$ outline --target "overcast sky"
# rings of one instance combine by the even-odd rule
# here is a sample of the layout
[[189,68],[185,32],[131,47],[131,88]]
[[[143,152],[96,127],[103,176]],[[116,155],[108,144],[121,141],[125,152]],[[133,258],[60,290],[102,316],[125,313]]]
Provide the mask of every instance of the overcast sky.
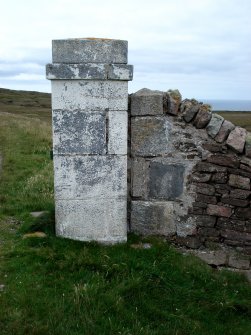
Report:
[[45,64],[51,62],[51,39],[58,39],[84,37],[102,37],[129,40],[129,64],[134,65],[134,80],[129,85],[129,91],[134,92],[143,87],[160,90],[179,89],[184,98],[213,99],[251,99],[251,0],[129,0],[125,1],[113,0],[0,0],[1,9],[0,32],[0,87],[15,89],[43,91],[50,92],[50,82],[45,79]]

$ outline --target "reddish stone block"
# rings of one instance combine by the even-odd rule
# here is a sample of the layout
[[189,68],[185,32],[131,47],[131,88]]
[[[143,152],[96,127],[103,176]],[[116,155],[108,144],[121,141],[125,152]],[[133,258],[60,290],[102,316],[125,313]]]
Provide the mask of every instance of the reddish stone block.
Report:
[[239,153],[241,153],[243,152],[246,140],[247,133],[246,129],[239,127],[237,127],[231,131],[229,135],[226,143],[230,148]]
[[229,177],[229,179],[228,184],[233,187],[240,189],[243,189],[250,190],[250,179],[248,178],[237,175],[231,174]]
[[207,161],[214,164],[229,167],[234,168],[238,168],[240,163],[237,157],[238,156],[232,155],[227,155],[217,154],[213,154],[207,158]]
[[199,129],[204,128],[205,128],[210,121],[212,116],[212,112],[210,106],[206,105],[201,105],[201,106],[194,120],[194,126]]
[[208,215],[224,217],[230,217],[232,213],[232,209],[228,207],[222,206],[217,205],[209,204],[207,208],[207,213]]

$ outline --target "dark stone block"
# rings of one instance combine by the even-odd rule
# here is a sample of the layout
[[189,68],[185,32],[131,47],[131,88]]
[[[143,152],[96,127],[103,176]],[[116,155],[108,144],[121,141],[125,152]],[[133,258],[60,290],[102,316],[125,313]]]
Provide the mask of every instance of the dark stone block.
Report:
[[183,190],[184,175],[185,167],[180,164],[170,164],[162,162],[150,162],[149,183],[149,197],[153,198],[160,199],[174,200],[182,194]]
[[214,186],[209,184],[203,183],[196,183],[198,184],[194,184],[196,185],[196,189],[197,193],[203,194],[206,195],[213,195],[215,194],[215,190]]
[[217,200],[215,196],[210,196],[202,194],[197,194],[196,199],[198,201],[210,204],[216,204],[217,202]]
[[216,225],[216,227],[217,227],[222,230],[232,230],[241,231],[245,231],[245,221],[241,220],[230,219],[226,218],[218,218]]
[[235,211],[236,216],[240,218],[246,219],[250,219],[251,217],[251,208],[237,208]]
[[190,176],[190,180],[193,182],[204,183],[208,182],[211,178],[211,174],[207,173],[203,173],[195,172]]
[[201,227],[210,227],[210,228],[214,227],[214,226],[216,222],[216,217],[204,215],[200,215],[199,217],[198,215],[196,221],[198,226]]
[[233,155],[231,156],[216,154],[210,155],[207,159],[208,162],[218,165],[223,166],[234,168],[238,168],[240,163],[237,157]]
[[200,172],[226,172],[227,170],[227,168],[225,167],[215,165],[208,162],[199,162],[195,167],[194,169]]
[[228,179],[228,177],[227,172],[217,172],[219,173],[215,173],[212,177],[212,181],[218,183],[223,183],[221,184],[227,183]]
[[247,200],[237,199],[226,196],[224,196],[221,198],[221,202],[225,204],[233,205],[234,206],[245,207],[249,206],[249,203],[251,203]]

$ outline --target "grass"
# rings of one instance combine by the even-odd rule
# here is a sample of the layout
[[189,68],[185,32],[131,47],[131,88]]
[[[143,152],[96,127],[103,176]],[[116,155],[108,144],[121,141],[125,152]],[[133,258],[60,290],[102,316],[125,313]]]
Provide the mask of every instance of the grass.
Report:
[[246,129],[250,132],[251,132],[251,112],[216,112],[225,118],[226,120],[230,121],[235,125],[240,126]]
[[[3,170],[0,174],[1,181],[0,196],[1,201],[0,214],[0,286],[0,312],[0,335],[45,335],[100,335],[112,334],[131,335],[215,335],[221,334],[232,335],[249,335],[251,326],[251,286],[243,276],[227,271],[218,272],[192,256],[184,256],[158,237],[144,239],[131,234],[127,243],[115,246],[103,246],[93,243],[84,243],[57,238],[54,233],[54,213],[52,167],[49,152],[51,145],[51,137],[50,116],[32,114],[27,106],[26,111],[3,113],[0,106],[0,152],[3,157]],[[46,233],[46,238],[24,238],[26,232],[42,231]],[[31,217],[29,212],[46,209],[45,215],[36,219]],[[152,243],[152,249],[131,248],[143,242]]]

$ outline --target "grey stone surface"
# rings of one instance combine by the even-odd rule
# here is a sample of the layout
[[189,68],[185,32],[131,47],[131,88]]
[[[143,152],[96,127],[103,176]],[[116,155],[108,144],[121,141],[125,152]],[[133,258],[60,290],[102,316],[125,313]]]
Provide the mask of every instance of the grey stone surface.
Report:
[[105,64],[85,63],[87,64],[62,64],[47,64],[46,69],[46,73],[47,79],[51,80],[62,79],[83,79],[88,80],[92,79],[93,80],[98,79],[103,80],[107,79],[108,70],[107,69],[107,65]]
[[118,64],[110,64],[108,68],[108,79],[113,80],[122,80],[131,81],[133,78],[133,67],[132,65]]
[[209,135],[213,138],[217,135],[219,131],[224,120],[225,119],[221,116],[217,114],[213,114],[211,119],[209,123],[206,128],[207,131]]
[[149,180],[149,196],[150,198],[171,200],[175,200],[182,195],[183,189],[184,177],[184,173],[185,169],[184,165],[178,164],[170,164],[167,159],[166,161],[158,162],[151,162],[149,172],[150,177]]
[[241,127],[235,127],[230,133],[229,135],[226,143],[230,148],[239,153],[242,153],[244,149],[247,134],[247,130]]
[[63,199],[91,199],[95,202],[99,198],[122,197],[127,197],[127,156],[121,156],[110,155],[102,156],[64,156],[54,155],[54,169],[55,179],[54,183],[56,200]]
[[206,250],[208,251],[191,251],[194,255],[198,257],[205,262],[210,265],[216,265],[214,266],[225,265],[227,262],[227,253],[221,250],[212,251]]
[[174,210],[172,202],[159,202],[137,201],[132,201],[131,212],[131,231],[144,235],[151,235],[155,234],[167,236],[174,234],[176,231],[176,226],[174,221],[173,212]]
[[207,105],[200,105],[199,111],[197,113],[193,123],[196,128],[200,129],[206,127],[207,125],[210,121],[212,116],[212,112],[210,107]]
[[80,110],[72,111],[57,110],[53,112],[53,148],[54,154],[60,153],[61,154],[106,154],[106,112],[84,112]]
[[145,88],[144,88],[131,95],[131,115],[133,116],[144,115],[161,115],[164,113],[163,108],[163,99],[164,93],[159,91],[155,91]]
[[109,111],[108,114],[108,154],[125,155],[127,154],[127,142],[128,124],[127,126],[128,120],[128,116],[127,111]]
[[127,110],[128,106],[128,83],[125,81],[102,81],[94,80],[90,81],[80,80],[52,80],[52,110],[61,109],[71,111],[78,109],[87,111],[91,110],[95,111],[114,110]]
[[187,99],[182,102],[180,107],[180,111],[183,117],[183,119],[187,122],[191,122],[192,120],[196,115],[199,110],[200,106],[200,104],[195,100],[189,100]]
[[249,132],[248,132],[246,137],[245,148],[245,152],[246,156],[251,158],[251,133]]
[[52,59],[54,63],[109,63],[107,64],[115,63],[119,63],[126,64],[127,62],[128,42],[124,40],[86,38],[70,39],[52,40]]
[[103,243],[111,244],[121,242],[125,242],[127,238],[127,212],[125,204],[126,202],[126,198],[109,198],[105,199],[101,199],[73,200],[72,199],[66,200],[56,200],[56,232],[58,236],[84,241],[97,241]]
[[177,90],[169,90],[165,95],[165,99],[167,104],[167,108],[166,109],[168,114],[174,115],[178,115],[180,105],[182,98],[182,97],[179,91]]
[[155,156],[171,152],[172,149],[169,144],[171,133],[171,124],[166,118],[156,117],[136,117],[131,119],[131,131],[132,153],[133,155],[146,156]]
[[218,133],[215,137],[214,139],[218,142],[220,143],[224,142],[227,138],[229,134],[235,127],[230,121],[224,120]]
[[132,165],[132,188],[131,192],[133,197],[139,197],[146,198],[147,196],[148,173],[148,171],[150,162],[145,160],[144,158],[138,157],[133,160]]

